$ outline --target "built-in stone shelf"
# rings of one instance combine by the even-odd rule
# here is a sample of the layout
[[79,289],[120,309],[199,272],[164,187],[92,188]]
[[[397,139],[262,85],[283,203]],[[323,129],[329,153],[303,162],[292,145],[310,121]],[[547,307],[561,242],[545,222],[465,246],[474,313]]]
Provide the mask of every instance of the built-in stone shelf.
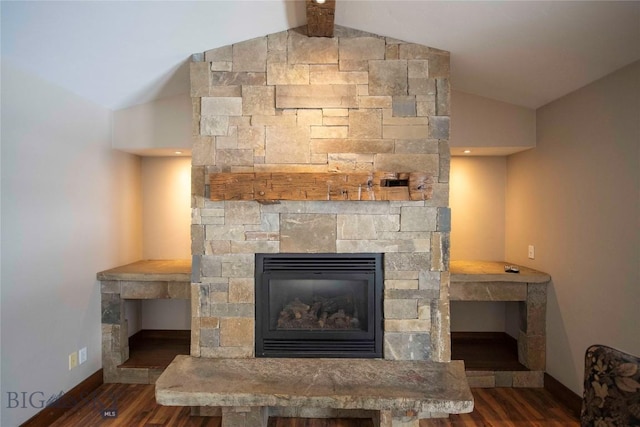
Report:
[[[100,282],[101,290],[102,342],[103,379],[105,383],[138,383],[147,384],[154,383],[165,367],[153,363],[145,367],[139,363],[126,363],[130,358],[130,352],[128,328],[124,307],[125,300],[174,299],[190,299],[191,260],[143,260],[97,273],[97,278]],[[169,345],[175,345],[174,339],[168,339]]]
[[126,281],[149,282],[157,281],[162,282],[189,282],[191,275],[191,259],[170,259],[168,260],[142,260],[97,273],[97,279],[100,281]]
[[[520,266],[518,273],[506,272],[505,265],[514,265],[507,262],[463,261],[450,261],[451,280],[450,287],[450,301],[512,301],[519,302],[520,320],[517,342],[517,354],[513,354],[515,360],[507,360],[502,367],[498,361],[480,369],[474,366],[474,361],[465,359],[470,383],[475,387],[542,387],[546,360],[546,310],[547,284],[552,278],[546,273]],[[464,336],[465,345],[485,345],[495,347],[495,342],[485,338],[487,334],[479,333],[475,344],[468,344],[473,338],[473,333],[469,333]],[[452,354],[460,353],[456,347],[456,334],[452,332]],[[518,369],[518,362],[527,370]]]

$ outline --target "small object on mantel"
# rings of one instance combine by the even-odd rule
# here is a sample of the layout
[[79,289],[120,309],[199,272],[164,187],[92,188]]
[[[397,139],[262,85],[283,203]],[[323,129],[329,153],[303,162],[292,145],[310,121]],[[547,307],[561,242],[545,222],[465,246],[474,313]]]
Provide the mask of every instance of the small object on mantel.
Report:
[[306,0],[307,28],[307,35],[310,37],[333,37],[334,31],[334,27],[336,0],[326,0],[322,1],[314,0]]
[[432,197],[434,177],[426,173],[420,172],[318,173],[256,172],[246,173],[211,173],[210,178],[210,197],[211,201],[234,200],[255,200],[261,203],[284,200],[315,201],[329,200],[334,201],[348,200],[367,201],[412,200],[417,201],[428,200]]
[[505,272],[510,273],[519,273],[519,267],[514,265],[505,265],[504,268]]

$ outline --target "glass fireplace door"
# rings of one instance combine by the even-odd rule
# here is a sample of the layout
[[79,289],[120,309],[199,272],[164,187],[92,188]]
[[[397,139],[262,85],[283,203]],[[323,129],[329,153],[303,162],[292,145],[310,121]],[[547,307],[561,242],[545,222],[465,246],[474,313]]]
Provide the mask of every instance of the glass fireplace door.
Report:
[[381,292],[376,285],[376,271],[360,271],[356,265],[352,270],[341,265],[337,272],[333,266],[323,270],[323,261],[313,268],[297,269],[294,262],[293,269],[256,272],[256,356],[287,357],[381,357],[376,349],[381,333]]
[[318,279],[296,278],[297,274],[285,274],[281,274],[265,274],[267,283],[269,331],[275,337],[282,337],[290,331],[305,332],[314,332],[325,337],[329,334],[338,336],[344,332],[361,334],[362,338],[372,337],[367,326],[374,320],[369,317],[373,312],[373,300],[369,300],[369,290],[372,277],[362,274],[339,275],[324,275]]

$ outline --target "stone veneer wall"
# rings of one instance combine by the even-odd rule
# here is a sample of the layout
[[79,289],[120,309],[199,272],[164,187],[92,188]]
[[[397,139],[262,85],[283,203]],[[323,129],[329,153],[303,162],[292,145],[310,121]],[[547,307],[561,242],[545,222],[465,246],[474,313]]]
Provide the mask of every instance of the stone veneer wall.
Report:
[[[222,357],[241,358],[254,356],[254,253],[346,253],[373,252],[384,253],[384,358],[445,361],[450,359],[448,272],[450,221],[449,198],[449,52],[337,26],[334,38],[308,38],[300,28],[273,34],[194,55],[191,65],[191,88],[194,134],[192,180],[192,355],[198,357]],[[351,171],[429,172],[434,176],[433,197],[425,201],[342,201],[259,203],[252,201],[212,202],[205,197],[209,174],[220,172],[255,172],[306,172]]]

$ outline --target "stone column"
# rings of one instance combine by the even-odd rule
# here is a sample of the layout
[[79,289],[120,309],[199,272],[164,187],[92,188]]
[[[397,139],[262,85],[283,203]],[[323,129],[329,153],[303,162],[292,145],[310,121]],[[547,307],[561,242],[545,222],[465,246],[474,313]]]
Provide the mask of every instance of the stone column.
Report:
[[518,342],[518,361],[533,371],[544,371],[546,364],[546,298],[547,284],[527,283],[527,298],[526,303],[520,303],[520,310],[521,324]]
[[[194,278],[192,282],[192,357],[253,357],[253,264],[255,253],[385,253],[384,357],[389,359],[450,360],[448,286],[450,214],[448,210],[450,157],[449,140],[450,117],[449,52],[338,26],[334,38],[307,37],[303,29],[294,29],[218,48],[194,55],[190,70],[193,107],[192,200],[192,245]],[[216,172],[349,172],[427,172],[431,179],[432,194],[423,200],[401,201],[282,202],[276,205],[261,205],[256,202],[212,201],[207,198],[207,179]]]
[[268,407],[222,407],[222,427],[267,427],[268,421]]
[[411,411],[407,412],[395,411],[389,411],[381,410],[376,418],[373,419],[375,427],[419,427],[419,420],[417,414]]
[[113,382],[117,382],[119,377],[117,366],[121,364],[129,358],[129,354],[127,324],[124,315],[124,301],[121,297],[120,291],[121,285],[119,281],[101,281],[101,307],[102,329],[102,363],[104,372],[103,376],[106,383]]

